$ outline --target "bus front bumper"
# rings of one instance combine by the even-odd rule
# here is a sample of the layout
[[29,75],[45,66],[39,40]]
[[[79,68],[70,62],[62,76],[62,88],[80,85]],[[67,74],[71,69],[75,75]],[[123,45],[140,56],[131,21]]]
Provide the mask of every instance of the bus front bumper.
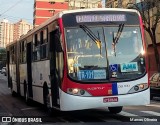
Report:
[[[137,93],[123,95],[113,96],[94,97],[90,97],[76,96],[68,94],[60,90],[60,110],[65,111],[79,110],[88,109],[104,107],[112,107],[121,106],[144,105],[150,104],[150,89],[147,89],[147,90]],[[118,98],[118,101],[116,102],[104,102],[104,98],[113,98],[111,97]]]

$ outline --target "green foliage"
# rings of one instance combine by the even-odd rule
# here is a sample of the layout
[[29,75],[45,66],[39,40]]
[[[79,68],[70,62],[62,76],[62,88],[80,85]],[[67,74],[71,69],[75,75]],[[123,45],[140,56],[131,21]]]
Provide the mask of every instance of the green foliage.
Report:
[[0,48],[0,68],[1,68],[6,65],[6,49],[4,48]]

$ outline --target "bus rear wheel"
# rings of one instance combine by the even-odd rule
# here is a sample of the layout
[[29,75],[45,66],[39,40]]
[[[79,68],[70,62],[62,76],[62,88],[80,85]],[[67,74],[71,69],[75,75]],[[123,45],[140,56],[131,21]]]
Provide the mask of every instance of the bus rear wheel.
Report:
[[116,114],[121,112],[123,107],[121,106],[117,107],[108,107],[108,109],[111,113]]

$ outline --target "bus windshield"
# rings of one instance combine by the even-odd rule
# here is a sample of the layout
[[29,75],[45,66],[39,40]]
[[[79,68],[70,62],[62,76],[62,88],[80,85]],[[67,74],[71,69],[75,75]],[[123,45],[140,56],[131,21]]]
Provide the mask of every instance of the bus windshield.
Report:
[[[65,29],[66,35],[67,51],[68,65],[68,72],[70,77],[75,80],[88,82],[99,81],[123,81],[128,80],[135,79],[142,76],[145,72],[145,62],[143,52],[144,52],[143,47],[141,36],[141,32],[139,26],[131,26],[123,25],[123,29],[119,32],[119,25],[108,26],[104,25],[105,26],[90,26],[88,27],[92,34],[101,41],[101,49],[97,47],[96,43],[93,40],[83,29],[79,27],[71,28],[67,28]],[[116,40],[117,38],[116,43],[115,42],[115,38]]]

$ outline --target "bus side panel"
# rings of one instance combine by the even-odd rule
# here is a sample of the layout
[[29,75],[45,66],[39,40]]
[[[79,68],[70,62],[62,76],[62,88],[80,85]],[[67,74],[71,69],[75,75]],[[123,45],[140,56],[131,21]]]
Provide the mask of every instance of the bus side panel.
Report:
[[20,77],[20,92],[21,96],[24,96],[24,83],[26,82],[27,84],[27,64],[21,64],[19,65]]
[[17,94],[17,83],[16,70],[16,64],[10,64],[9,67],[10,71],[10,75],[12,86],[12,90],[16,92]]
[[32,80],[33,90],[33,100],[34,100],[43,104],[43,85],[45,81],[50,89],[50,82],[49,78],[50,72],[50,67],[49,60],[44,60],[42,61],[32,62],[32,74],[33,82]]

